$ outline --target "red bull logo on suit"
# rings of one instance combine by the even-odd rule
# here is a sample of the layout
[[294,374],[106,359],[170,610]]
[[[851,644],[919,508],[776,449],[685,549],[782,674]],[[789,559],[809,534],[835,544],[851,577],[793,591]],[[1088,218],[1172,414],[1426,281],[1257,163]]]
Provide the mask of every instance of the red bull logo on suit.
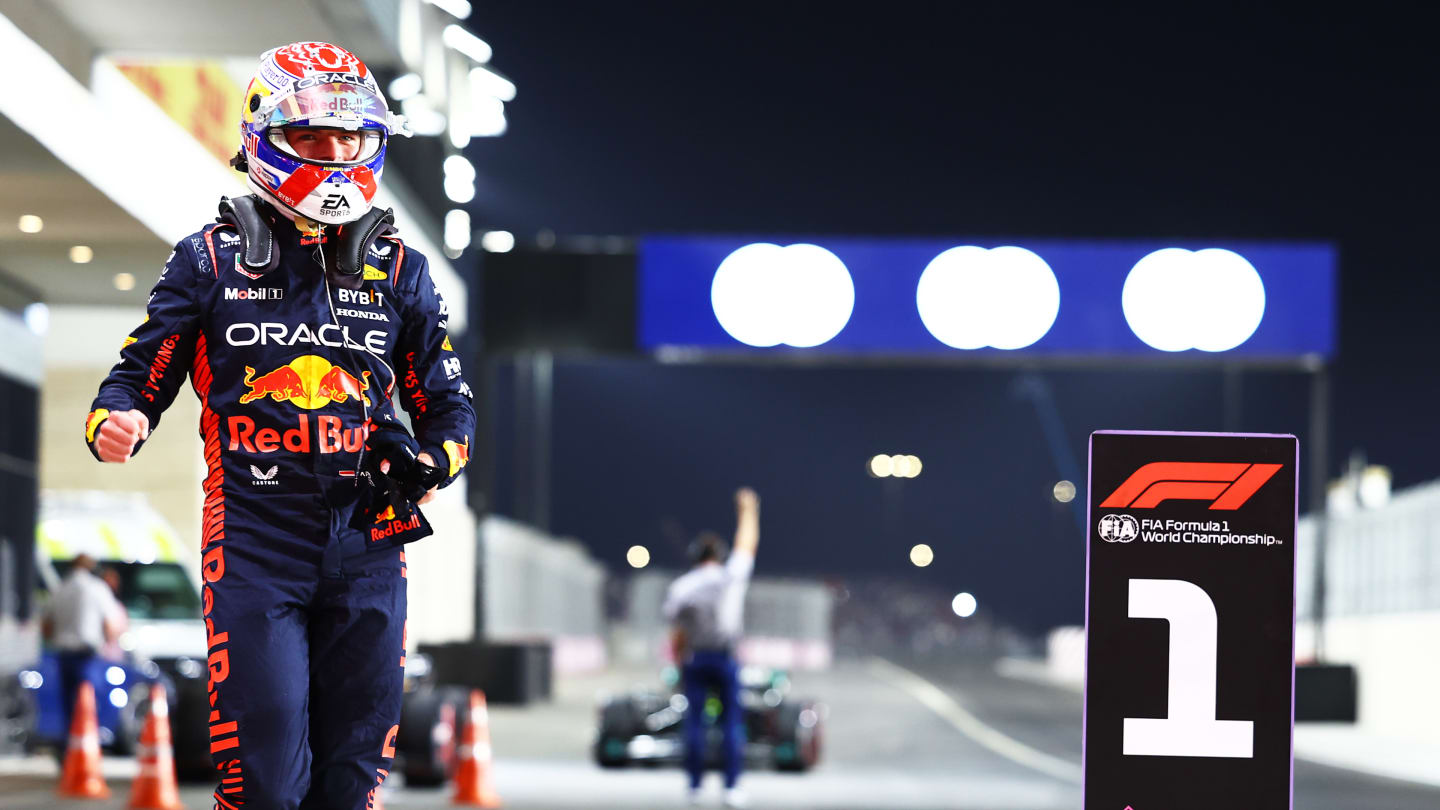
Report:
[[344,403],[352,396],[361,398],[366,406],[373,404],[362,392],[369,389],[369,371],[363,371],[360,378],[316,355],[305,355],[292,360],[289,364],[257,377],[252,367],[247,366],[244,384],[250,389],[238,399],[242,405],[268,396],[276,402],[288,401],[297,407],[308,410],[318,409],[333,402]]

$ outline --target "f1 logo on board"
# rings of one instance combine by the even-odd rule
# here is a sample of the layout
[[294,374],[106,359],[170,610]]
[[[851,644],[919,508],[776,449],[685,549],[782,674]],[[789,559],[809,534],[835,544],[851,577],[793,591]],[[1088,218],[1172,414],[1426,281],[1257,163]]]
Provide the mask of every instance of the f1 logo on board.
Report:
[[1101,504],[1100,508],[1152,509],[1167,500],[1211,500],[1209,510],[1237,510],[1284,465],[1261,463],[1153,462],[1141,467],[1132,474]]

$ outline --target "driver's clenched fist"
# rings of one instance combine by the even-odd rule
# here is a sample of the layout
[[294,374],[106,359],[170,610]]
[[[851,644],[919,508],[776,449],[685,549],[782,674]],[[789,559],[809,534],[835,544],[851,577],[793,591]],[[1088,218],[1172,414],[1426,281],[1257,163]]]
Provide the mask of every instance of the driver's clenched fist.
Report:
[[140,411],[134,409],[127,411],[112,411],[97,430],[94,445],[97,454],[102,461],[112,463],[123,463],[129,460],[137,443],[148,437],[148,417]]

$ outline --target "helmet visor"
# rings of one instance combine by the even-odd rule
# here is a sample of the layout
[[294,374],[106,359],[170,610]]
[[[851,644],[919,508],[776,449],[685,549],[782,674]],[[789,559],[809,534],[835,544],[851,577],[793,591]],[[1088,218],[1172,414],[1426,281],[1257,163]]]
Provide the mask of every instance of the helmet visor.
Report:
[[304,126],[358,130],[366,128],[377,128],[388,131],[388,108],[383,98],[374,91],[358,85],[339,82],[329,82],[304,88],[279,98],[266,121],[269,127]]
[[266,135],[272,145],[286,155],[307,163],[329,166],[348,166],[367,164],[379,152],[384,142],[383,133],[376,129],[364,129],[352,131],[330,127],[312,127],[306,124],[296,124],[289,127],[271,127]]

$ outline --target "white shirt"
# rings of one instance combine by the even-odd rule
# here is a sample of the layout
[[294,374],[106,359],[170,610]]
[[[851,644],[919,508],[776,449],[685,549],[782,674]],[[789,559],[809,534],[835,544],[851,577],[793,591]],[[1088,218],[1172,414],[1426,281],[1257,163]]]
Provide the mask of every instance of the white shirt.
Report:
[[66,578],[57,589],[50,602],[49,611],[54,627],[53,644],[61,650],[77,650],[88,648],[98,652],[105,644],[105,620],[123,610],[108,584],[84,569],[76,568]]
[[744,599],[754,564],[754,555],[733,552],[725,564],[708,563],[698,566],[680,577],[670,585],[662,610],[664,617],[680,626],[686,635],[688,646],[693,650],[732,648],[741,637]]

